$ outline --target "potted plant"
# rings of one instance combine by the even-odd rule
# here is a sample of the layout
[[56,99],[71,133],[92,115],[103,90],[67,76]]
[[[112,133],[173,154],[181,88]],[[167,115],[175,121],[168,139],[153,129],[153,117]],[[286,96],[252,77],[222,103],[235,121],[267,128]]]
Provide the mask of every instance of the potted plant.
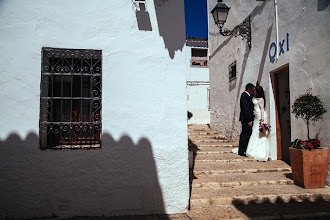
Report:
[[191,120],[189,119],[193,117],[193,114],[189,111],[187,111],[187,114],[188,120]]
[[318,97],[313,95],[309,93],[305,93],[307,94],[302,95],[296,99],[292,107],[293,109],[292,113],[294,113],[296,118],[302,117],[307,124],[308,139],[304,141],[296,139],[295,141],[291,143],[291,148],[289,149],[293,178],[295,184],[301,186],[305,188],[315,188],[324,187],[326,182],[327,170],[329,155],[329,148],[320,148],[320,140],[316,139],[310,139],[309,126],[311,122],[314,123],[322,118],[323,114],[327,112],[322,102]]

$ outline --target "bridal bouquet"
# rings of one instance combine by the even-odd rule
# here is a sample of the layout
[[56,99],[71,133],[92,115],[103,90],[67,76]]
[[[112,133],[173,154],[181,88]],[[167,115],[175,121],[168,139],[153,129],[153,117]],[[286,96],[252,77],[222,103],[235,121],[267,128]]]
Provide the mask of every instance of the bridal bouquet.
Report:
[[262,132],[266,132],[271,130],[271,126],[269,124],[265,123],[264,124],[261,120],[259,123],[259,131]]

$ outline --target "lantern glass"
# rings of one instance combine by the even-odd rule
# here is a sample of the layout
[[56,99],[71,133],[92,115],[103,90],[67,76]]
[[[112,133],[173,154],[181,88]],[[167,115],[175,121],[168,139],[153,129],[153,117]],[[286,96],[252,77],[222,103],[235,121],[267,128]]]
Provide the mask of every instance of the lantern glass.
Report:
[[229,9],[230,9],[226,4],[222,3],[218,3],[215,7],[211,12],[213,16],[214,20],[216,24],[221,24],[225,23],[228,15]]

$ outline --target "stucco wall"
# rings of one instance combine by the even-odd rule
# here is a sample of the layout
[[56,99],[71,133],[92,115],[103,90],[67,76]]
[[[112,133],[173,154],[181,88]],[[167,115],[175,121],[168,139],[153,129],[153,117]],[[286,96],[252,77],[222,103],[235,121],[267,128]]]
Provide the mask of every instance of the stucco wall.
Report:
[[192,52],[191,53],[192,48],[200,48],[207,49],[207,42],[202,43],[200,42],[187,42],[185,49],[186,51],[186,63],[187,85],[187,105],[188,111],[193,112],[193,117],[187,122],[190,124],[210,124],[210,112],[208,108],[209,106],[208,99],[209,77],[209,68],[205,67],[191,66]]
[[[330,130],[329,126],[330,116],[330,102],[329,83],[330,79],[329,68],[330,64],[329,59],[330,50],[328,37],[330,33],[329,23],[330,19],[330,10],[329,1],[323,0],[304,1],[300,0],[286,1],[278,1],[279,41],[284,42],[284,51],[275,62],[270,62],[269,51],[272,42],[276,42],[276,32],[274,12],[274,1],[257,2],[253,1],[227,1],[223,2],[231,7],[225,27],[232,29],[234,19],[238,25],[251,11],[252,33],[252,46],[250,50],[246,45],[246,40],[242,41],[239,37],[230,37],[224,38],[217,33],[218,29],[214,23],[213,16],[209,14],[210,76],[211,98],[211,128],[221,131],[227,136],[238,140],[241,126],[238,120],[239,114],[239,97],[248,81],[254,83],[258,80],[265,90],[268,101],[267,108],[270,123],[275,129],[275,108],[272,82],[270,78],[271,73],[286,65],[289,65],[290,89],[290,107],[299,95],[309,92],[320,97],[328,111],[324,116],[323,120],[311,127],[311,137],[319,136],[323,147],[330,147]],[[307,139],[307,129],[302,119],[297,119],[291,113],[291,139]],[[237,77],[235,83],[229,85],[228,74],[228,66],[233,59],[237,59]],[[274,128],[271,134],[272,148],[276,145],[276,134]],[[214,8],[216,1],[208,0],[208,7],[209,12]],[[287,37],[289,32],[289,51],[286,47]],[[272,155],[273,160],[276,155]]]
[[210,122],[210,111],[208,110],[209,84],[202,84],[198,85],[187,85],[187,100],[188,98],[187,105],[188,111],[192,112],[193,116],[193,117],[188,120],[189,125],[190,124],[209,124]]
[[[76,216],[103,216],[121,214],[172,213],[184,212],[188,206],[189,192],[187,133],[187,111],[186,96],[184,0],[146,0],[146,11],[136,12],[131,0],[91,1],[49,1],[39,0],[27,3],[17,0],[2,0],[0,4],[0,47],[3,54],[0,64],[1,115],[0,120],[0,214],[12,218],[25,218],[55,216],[63,217]],[[39,149],[39,125],[41,58],[41,47],[84,49],[102,49],[103,61],[102,84],[102,148],[98,150],[70,150],[44,151]]]

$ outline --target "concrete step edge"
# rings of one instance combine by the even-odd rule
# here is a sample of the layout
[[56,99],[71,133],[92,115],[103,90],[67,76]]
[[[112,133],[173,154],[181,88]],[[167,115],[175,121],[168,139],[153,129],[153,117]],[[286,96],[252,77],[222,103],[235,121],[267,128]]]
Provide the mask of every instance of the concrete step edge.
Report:
[[269,168],[267,169],[244,169],[226,170],[196,170],[195,168],[194,173],[196,175],[200,175],[202,174],[206,175],[210,175],[215,174],[215,175],[220,174],[237,173],[256,173],[273,172],[292,172],[291,168]]
[[328,217],[330,216],[330,212],[317,212],[313,213],[305,214],[300,214],[284,215],[282,214],[269,216],[255,217],[252,219],[257,220],[263,220],[280,219],[327,219],[324,217]]
[[211,182],[211,181],[199,183],[192,183],[192,187],[201,188],[208,188],[227,187],[246,186],[251,186],[270,185],[292,185],[294,184],[293,180],[281,179],[283,180],[272,180],[258,181],[254,181],[248,182],[250,181],[236,182]]
[[197,135],[195,136],[200,135],[218,135],[224,137],[224,135],[220,132],[209,130],[208,131],[204,130],[205,131],[197,130],[189,130],[188,133],[188,135]]
[[194,134],[192,135],[188,135],[188,138],[195,138],[206,139],[210,138],[215,139],[223,139],[230,140],[228,139],[223,135],[219,134],[202,135]]
[[225,140],[217,139],[219,140],[213,139],[202,139],[204,140],[196,139],[189,139],[194,143],[231,143],[231,141],[229,140]]
[[212,139],[216,138],[222,140],[220,139],[231,140],[229,139],[224,136],[220,134],[215,133],[213,134],[189,134],[188,132],[188,138],[191,139],[197,139],[195,138],[203,139],[207,139],[212,138],[210,139],[214,138]]
[[230,151],[197,151],[196,154],[205,155],[210,154],[214,155],[215,154],[224,154],[233,153]]
[[218,148],[222,147],[233,148],[238,146],[234,144],[230,144],[223,142],[225,143],[219,144],[221,143],[217,144],[211,144],[207,145],[199,144],[196,146],[200,148],[215,147]]
[[254,162],[255,160],[251,158],[242,158],[244,159],[238,158],[236,158],[231,159],[196,159],[194,162],[196,163],[194,164],[199,163],[220,163],[237,162]]
[[233,204],[238,205],[246,205],[252,202],[259,204],[263,203],[268,202],[275,204],[277,200],[281,200],[285,202],[293,201],[302,202],[307,200],[311,202],[321,199],[326,201],[330,201],[330,193],[303,193],[297,194],[291,193],[293,194],[282,194],[274,195],[276,194],[264,195],[252,195],[240,196],[228,197],[222,196],[224,197],[206,198],[191,198],[190,203],[192,209],[196,208],[200,208],[212,206],[223,205],[229,205]]
[[225,136],[213,135],[204,136],[202,135],[190,135],[189,134],[188,139],[193,140],[197,139],[201,140],[205,139],[206,140],[212,139],[213,140],[229,140],[229,141],[231,140],[224,137]]
[[[208,219],[228,219],[228,216],[231,220],[235,220],[250,219],[250,218],[240,211],[235,208],[235,206],[231,205],[222,205],[216,207],[216,211],[212,213],[215,209],[211,207],[209,208],[195,208],[188,211],[187,215],[192,219],[201,219],[204,217],[204,213],[208,213]],[[268,213],[266,215],[254,216],[253,217],[254,220],[258,220],[285,219],[329,219],[330,213],[330,211],[316,211],[309,213],[293,213],[295,214],[278,213],[276,212],[272,214]],[[230,216],[226,215],[227,211],[228,210],[232,211]]]

